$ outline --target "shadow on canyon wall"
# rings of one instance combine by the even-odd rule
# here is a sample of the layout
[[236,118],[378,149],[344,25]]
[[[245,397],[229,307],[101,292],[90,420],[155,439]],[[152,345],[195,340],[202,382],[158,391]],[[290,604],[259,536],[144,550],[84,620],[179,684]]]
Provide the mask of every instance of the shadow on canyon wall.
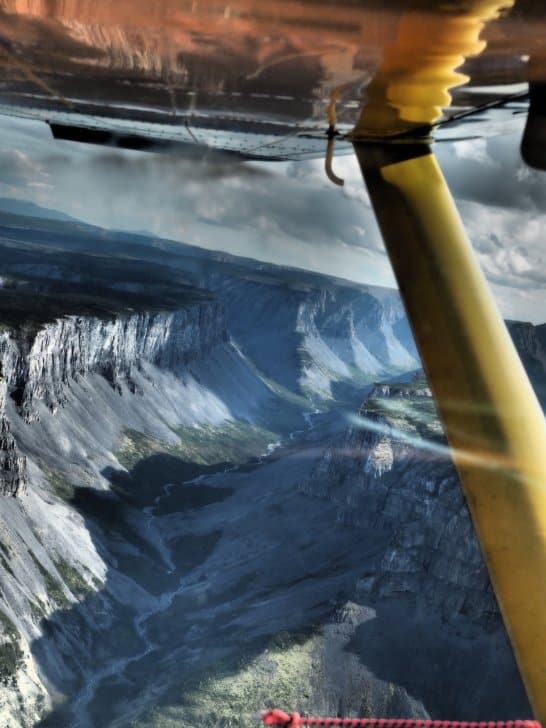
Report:
[[[107,473],[115,493],[104,493],[77,487],[71,504],[83,517],[101,555],[110,568],[101,590],[83,596],[81,602],[59,611],[41,624],[45,635],[31,646],[34,655],[48,681],[69,700],[41,722],[42,728],[109,725],[140,701],[153,705],[180,706],[187,691],[198,688],[202,681],[234,675],[264,651],[281,632],[301,641],[321,633],[332,621],[336,608],[355,597],[355,583],[387,536],[380,529],[367,534],[336,524],[333,505],[297,492],[294,480],[309,471],[309,459],[292,452],[271,462],[250,464],[228,476],[233,486],[207,484],[207,480],[229,464],[204,468],[171,455],[159,454],[142,459],[129,473],[121,470]],[[375,618],[356,625],[343,653],[357,658],[374,680],[399,685],[423,704],[432,717],[467,720],[506,719],[528,717],[529,711],[502,629],[487,633],[463,620],[446,625],[434,614],[418,614],[411,599],[401,595],[399,599],[374,603]],[[325,684],[322,705],[341,712],[347,700],[338,684]],[[72,675],[60,670],[50,646],[53,639]],[[393,701],[387,717],[403,717],[408,704]]]

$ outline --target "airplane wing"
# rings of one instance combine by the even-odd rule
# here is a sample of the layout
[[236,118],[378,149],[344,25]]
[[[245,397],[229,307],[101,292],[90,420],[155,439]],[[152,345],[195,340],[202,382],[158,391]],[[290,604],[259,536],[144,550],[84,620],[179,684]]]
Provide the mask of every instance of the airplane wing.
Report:
[[[407,22],[408,2],[325,2],[321,0],[258,2],[247,0],[219,3],[212,0],[144,2],[98,0],[94,2],[0,0],[0,113],[49,122],[55,137],[139,149],[214,149],[251,159],[299,159],[324,156],[333,109],[336,123],[336,154],[352,152],[347,136],[354,129],[368,100],[371,84]],[[487,9],[475,18],[474,43],[454,59],[448,58],[433,131],[436,141],[473,138],[519,130],[528,106],[529,67],[540,55],[546,31],[544,16],[527,7],[489,15]],[[433,33],[438,2],[413,2],[414,23]],[[402,62],[411,65],[412,48]]]

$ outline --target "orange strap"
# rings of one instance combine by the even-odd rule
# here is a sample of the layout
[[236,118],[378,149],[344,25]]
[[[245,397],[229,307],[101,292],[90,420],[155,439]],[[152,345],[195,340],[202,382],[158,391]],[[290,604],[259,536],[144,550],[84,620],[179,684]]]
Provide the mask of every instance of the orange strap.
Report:
[[281,726],[285,728],[297,728],[301,726],[343,726],[347,728],[541,728],[539,721],[526,720],[479,722],[408,719],[345,718],[325,718],[309,716],[301,716],[296,712],[289,714],[277,709],[263,711],[261,715],[262,721],[265,726]]

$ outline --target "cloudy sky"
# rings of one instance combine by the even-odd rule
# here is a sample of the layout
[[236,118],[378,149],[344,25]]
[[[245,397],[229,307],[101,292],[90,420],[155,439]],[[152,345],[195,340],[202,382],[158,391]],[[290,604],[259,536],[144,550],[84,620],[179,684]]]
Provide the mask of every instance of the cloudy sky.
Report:
[[[97,225],[126,230],[147,231],[160,236],[269,261],[311,269],[367,283],[395,285],[355,158],[343,157],[335,159],[335,172],[346,180],[344,189],[336,187],[325,178],[322,161],[283,163],[190,162],[180,157],[115,151],[67,142],[53,142],[46,124],[0,117],[0,195],[25,199],[61,211]],[[529,170],[519,159],[519,136],[509,136],[437,146],[437,154],[504,317],[546,322],[546,262],[544,253],[546,225],[546,174]]]

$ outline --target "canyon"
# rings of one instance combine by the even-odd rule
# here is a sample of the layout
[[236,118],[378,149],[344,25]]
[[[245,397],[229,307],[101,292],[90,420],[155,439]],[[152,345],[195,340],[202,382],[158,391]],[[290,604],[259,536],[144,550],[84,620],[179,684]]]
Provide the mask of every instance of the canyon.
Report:
[[[5,211],[0,217],[0,521],[0,723],[9,726],[251,726],[255,711],[271,706],[330,714],[487,720],[529,717],[530,712],[433,403],[397,292],[244,259],[149,237],[102,230],[37,210],[31,216]],[[543,402],[546,355],[543,328],[510,321],[510,331]]]

